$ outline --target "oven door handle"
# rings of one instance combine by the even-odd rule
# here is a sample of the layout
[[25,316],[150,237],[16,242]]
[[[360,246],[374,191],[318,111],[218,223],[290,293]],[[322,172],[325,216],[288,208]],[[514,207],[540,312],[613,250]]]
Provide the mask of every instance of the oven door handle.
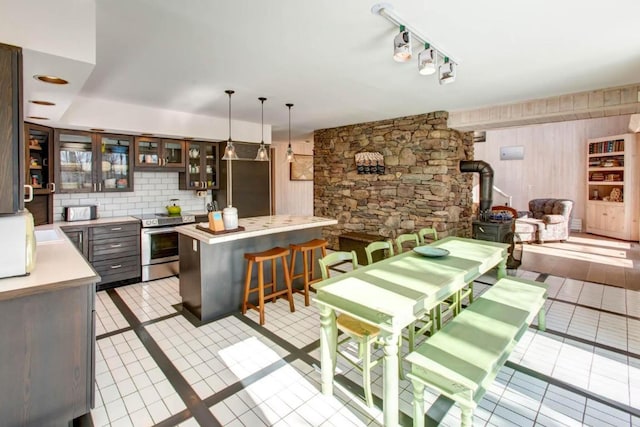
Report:
[[175,232],[176,229],[173,227],[168,228],[164,227],[160,228],[146,229],[143,229],[143,233],[149,235],[159,234],[163,234],[171,232]]

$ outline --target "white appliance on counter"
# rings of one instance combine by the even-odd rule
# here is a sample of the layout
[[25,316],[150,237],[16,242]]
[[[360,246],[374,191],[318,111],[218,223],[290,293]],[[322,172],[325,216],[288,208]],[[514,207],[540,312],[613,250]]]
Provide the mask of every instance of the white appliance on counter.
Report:
[[0,215],[0,234],[2,243],[0,246],[0,278],[26,275],[32,271],[35,267],[36,247],[34,224],[34,220],[32,214],[26,210],[16,214]]
[[183,214],[179,215],[155,214],[136,216],[135,217],[141,220],[141,259],[142,281],[149,281],[179,274],[179,263],[178,234],[175,230],[175,226],[195,222],[195,215]]

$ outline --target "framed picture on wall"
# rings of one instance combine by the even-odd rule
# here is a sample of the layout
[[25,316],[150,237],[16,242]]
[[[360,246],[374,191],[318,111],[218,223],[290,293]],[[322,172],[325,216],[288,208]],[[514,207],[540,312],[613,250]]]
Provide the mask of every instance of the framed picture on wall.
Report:
[[313,155],[304,155],[296,154],[294,157],[294,161],[290,163],[290,180],[295,181],[313,181]]

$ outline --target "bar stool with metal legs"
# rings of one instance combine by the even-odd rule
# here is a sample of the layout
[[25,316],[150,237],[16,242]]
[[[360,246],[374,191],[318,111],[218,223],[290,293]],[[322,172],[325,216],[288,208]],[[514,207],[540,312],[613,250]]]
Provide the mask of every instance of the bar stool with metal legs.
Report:
[[[299,289],[292,287],[293,292],[303,293],[305,298],[305,306],[309,306],[309,285],[321,280],[320,278],[315,278],[315,270],[316,260],[314,257],[316,250],[320,250],[321,258],[326,256],[326,249],[328,242],[323,239],[315,239],[299,244],[290,244],[291,255],[290,272],[291,283],[298,278],[303,278],[303,288]],[[303,267],[303,271],[299,273],[295,274],[295,264],[298,252],[302,254]]]
[[[264,309],[265,299],[270,299],[274,303],[278,297],[283,297],[286,293],[286,298],[288,299],[291,313],[295,311],[292,294],[291,281],[286,257],[290,254],[288,249],[280,247],[276,247],[262,252],[254,253],[247,253],[243,256],[248,261],[245,279],[244,297],[242,307],[242,312],[244,315],[249,307],[259,311],[260,319],[260,325],[264,325],[265,321]],[[281,259],[282,266],[286,288],[281,290],[277,290],[276,273],[276,262],[278,258]],[[265,284],[264,277],[264,269],[263,262],[271,260],[271,282]],[[258,263],[258,283],[256,288],[251,288],[252,271],[254,263]],[[258,305],[249,302],[249,295],[254,292],[258,292]],[[265,295],[265,288],[270,289],[270,293]]]

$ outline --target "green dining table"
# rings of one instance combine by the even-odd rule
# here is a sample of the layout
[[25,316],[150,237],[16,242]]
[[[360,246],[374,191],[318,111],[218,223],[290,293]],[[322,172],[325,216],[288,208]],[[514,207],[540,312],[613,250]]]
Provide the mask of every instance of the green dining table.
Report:
[[456,237],[448,237],[430,244],[430,246],[446,249],[450,254],[440,257],[428,257],[409,251],[322,281],[312,285],[317,292],[314,300],[319,308],[321,328],[320,335],[322,393],[326,395],[333,395],[334,358],[337,342],[336,312],[344,313],[379,328],[384,353],[383,378],[383,413],[385,426],[397,426],[399,414],[398,342],[401,331],[448,297],[459,291],[468,283],[496,267],[498,278],[506,277],[507,244]]

